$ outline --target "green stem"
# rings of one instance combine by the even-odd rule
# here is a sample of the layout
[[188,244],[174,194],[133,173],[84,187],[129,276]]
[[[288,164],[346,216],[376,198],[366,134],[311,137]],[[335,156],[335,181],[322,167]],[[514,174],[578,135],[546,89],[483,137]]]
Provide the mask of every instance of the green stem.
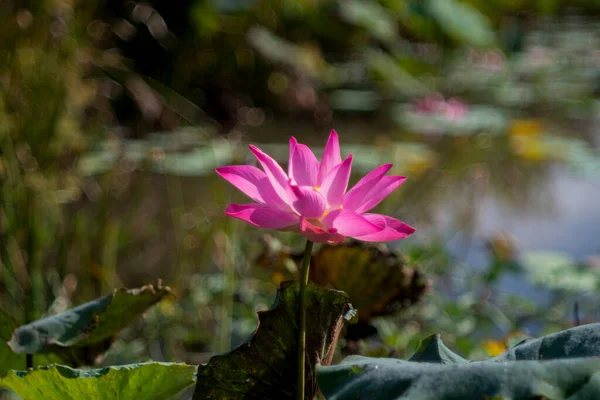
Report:
[[309,278],[309,270],[313,245],[313,242],[307,240],[304,252],[301,275],[300,288],[300,315],[298,338],[298,368],[297,383],[298,391],[297,400],[305,400],[305,366],[306,344],[306,290]]

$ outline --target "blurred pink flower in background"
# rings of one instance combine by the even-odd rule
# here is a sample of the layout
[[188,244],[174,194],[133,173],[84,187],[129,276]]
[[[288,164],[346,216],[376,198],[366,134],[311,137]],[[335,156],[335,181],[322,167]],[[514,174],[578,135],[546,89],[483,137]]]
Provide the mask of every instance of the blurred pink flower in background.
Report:
[[463,102],[455,98],[450,98],[447,100],[440,94],[433,94],[417,100],[414,104],[414,108],[416,112],[428,114],[440,115],[444,117],[449,121],[456,121],[464,117],[468,112],[468,106]]
[[342,161],[337,133],[332,130],[320,162],[306,145],[299,144],[295,138],[291,137],[288,170],[287,175],[275,160],[251,144],[250,148],[264,170],[248,165],[219,167],[216,172],[256,202],[248,204],[230,204],[224,212],[229,216],[240,219],[257,227],[298,232],[313,242],[341,243],[348,237],[370,242],[390,241],[406,238],[414,232],[414,228],[392,217],[367,212],[383,200],[406,179],[402,176],[385,176],[393,165],[387,163],[375,169],[362,178],[352,189],[346,192],[351,171],[352,155]]

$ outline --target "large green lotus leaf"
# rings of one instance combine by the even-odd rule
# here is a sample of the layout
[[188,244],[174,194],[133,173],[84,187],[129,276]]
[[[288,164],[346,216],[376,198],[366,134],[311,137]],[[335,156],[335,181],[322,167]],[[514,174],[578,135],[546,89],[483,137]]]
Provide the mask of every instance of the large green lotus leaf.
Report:
[[422,340],[419,345],[415,354],[411,357],[409,361],[416,362],[423,362],[445,364],[465,364],[469,361],[451,351],[443,342],[439,334],[434,334]]
[[589,357],[600,357],[600,323],[582,325],[536,339],[529,339],[521,342],[507,351],[493,360],[544,360],[568,358]]
[[51,365],[23,371],[12,371],[4,378],[0,380],[0,386],[8,387],[17,393],[25,400],[79,400],[84,399],[105,400],[143,400],[157,400],[168,399],[183,389],[193,384],[196,367],[184,364],[177,364],[152,362],[146,363],[108,367],[100,369],[81,370],[59,365]]
[[352,356],[335,366],[317,366],[319,387],[328,400],[389,400],[402,399],[435,400],[496,399],[529,400],[544,398],[578,400],[600,398],[600,359],[590,358],[544,361],[489,361],[446,365],[405,361],[396,359],[372,358]]
[[130,324],[132,320],[164,297],[171,294],[170,288],[162,287],[160,283],[156,286],[148,285],[138,289],[121,289],[115,290],[110,294],[61,313],[42,319],[20,327],[13,332],[12,338],[8,344],[16,353],[36,354],[41,353],[56,353],[66,362],[72,364],[91,364],[96,355],[107,349],[116,333]]
[[0,309],[0,377],[3,377],[10,369],[22,369],[26,367],[26,359],[25,355],[17,354],[9,347],[7,343],[10,339],[13,332],[17,327],[18,325],[14,318],[4,311],[5,310]]
[[[295,399],[297,391],[297,333],[299,289],[299,283],[283,282],[271,310],[258,313],[259,327],[248,341],[229,353],[212,357],[207,364],[199,366],[193,400],[218,399],[238,400],[245,399],[257,399],[276,400]],[[307,288],[307,309],[306,364],[306,399],[312,399],[317,391],[315,372],[315,365],[319,363],[327,365],[331,361],[339,333],[343,325],[344,320],[353,314],[346,293],[309,284]]]

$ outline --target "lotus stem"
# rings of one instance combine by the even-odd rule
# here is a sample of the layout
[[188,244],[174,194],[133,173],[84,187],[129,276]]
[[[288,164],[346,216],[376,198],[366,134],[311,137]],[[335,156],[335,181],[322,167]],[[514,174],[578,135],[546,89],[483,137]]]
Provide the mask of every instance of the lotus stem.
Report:
[[297,400],[305,400],[305,368],[306,346],[306,293],[309,277],[309,271],[313,244],[314,243],[307,239],[302,264],[300,287],[300,304],[298,340],[298,366],[297,385],[298,389],[297,394]]

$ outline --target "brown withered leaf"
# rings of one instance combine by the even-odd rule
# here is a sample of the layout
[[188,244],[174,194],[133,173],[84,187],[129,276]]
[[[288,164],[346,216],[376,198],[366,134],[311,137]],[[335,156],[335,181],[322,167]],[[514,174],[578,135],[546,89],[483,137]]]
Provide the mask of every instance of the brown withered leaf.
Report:
[[[347,333],[346,338],[353,340],[365,337],[376,332],[375,328],[370,326],[370,322],[374,317],[393,314],[419,301],[428,289],[428,282],[420,271],[407,264],[406,257],[389,249],[384,245],[374,245],[357,241],[351,241],[341,245],[324,245],[312,256],[310,274],[310,280],[320,285],[344,291],[348,294],[350,301],[358,312],[358,324],[352,325]],[[294,278],[294,267],[300,263],[303,254],[292,252],[269,236],[265,239],[267,249],[259,257],[257,263],[273,271],[274,277]]]

